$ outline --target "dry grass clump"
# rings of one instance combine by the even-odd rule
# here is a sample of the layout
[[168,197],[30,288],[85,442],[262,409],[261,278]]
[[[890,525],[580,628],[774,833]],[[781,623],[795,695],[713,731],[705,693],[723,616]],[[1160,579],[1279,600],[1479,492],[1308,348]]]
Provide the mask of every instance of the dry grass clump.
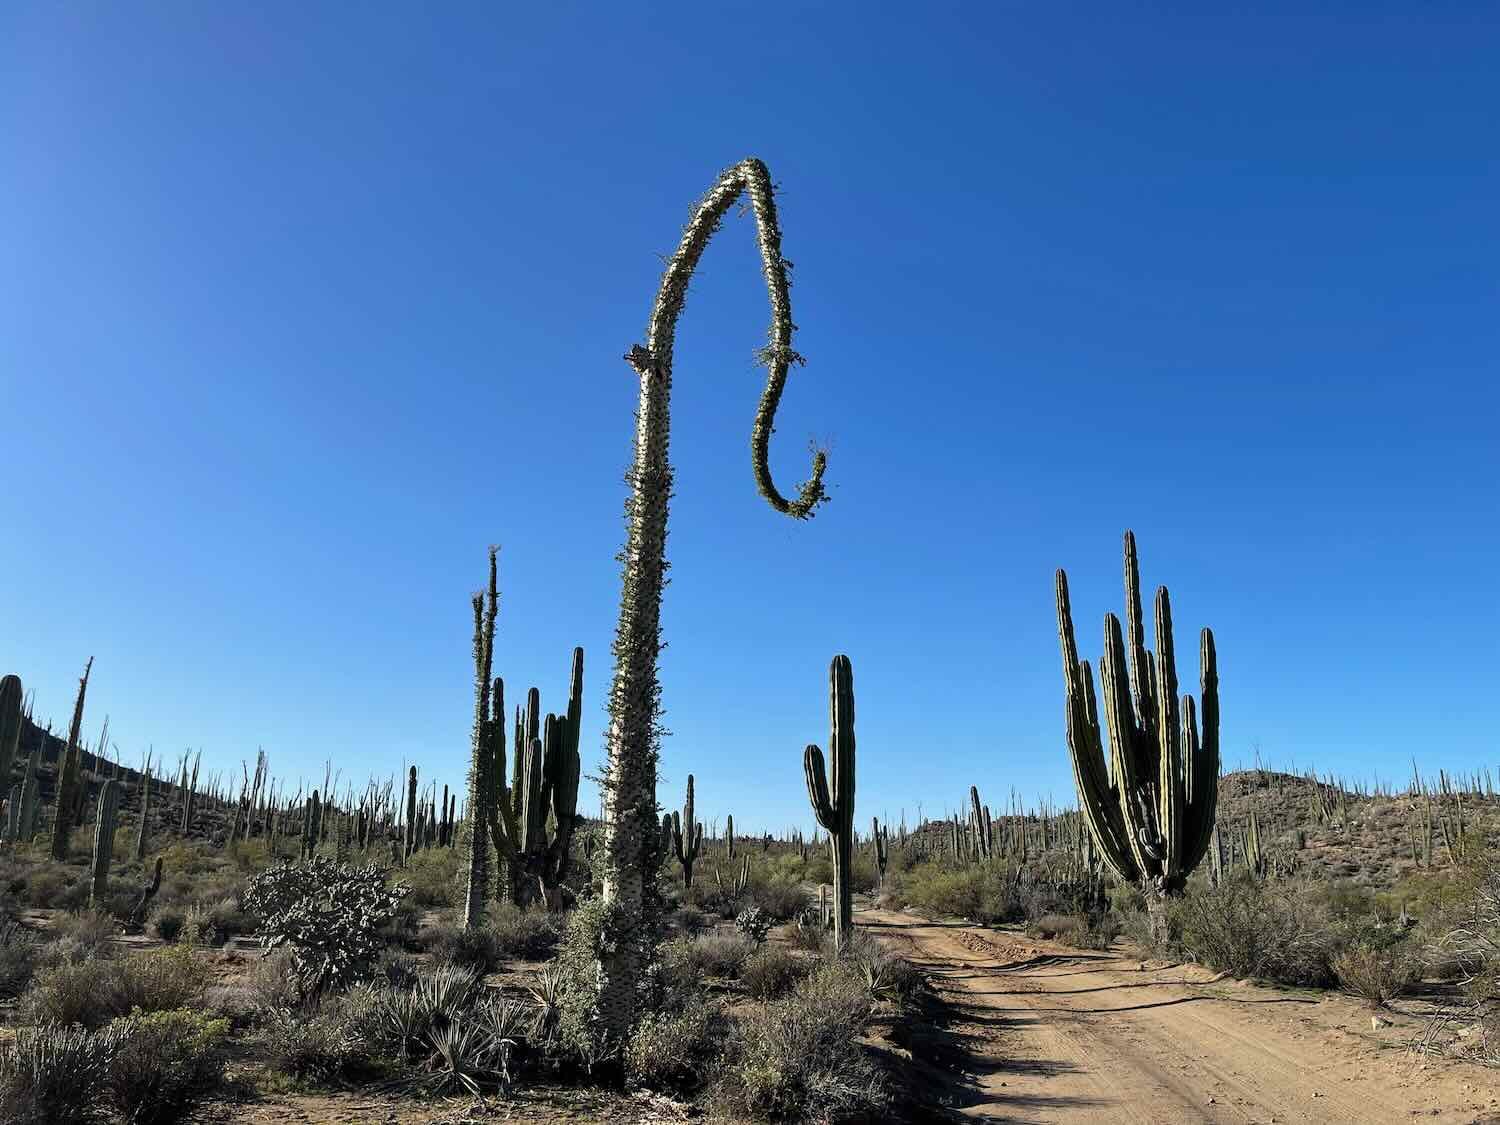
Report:
[[1241,978],[1256,978],[1294,986],[1326,987],[1337,982],[1332,963],[1338,944],[1319,903],[1296,884],[1264,883],[1243,876],[1230,879],[1216,887],[1203,887],[1172,904],[1171,921],[1183,949],[1200,963]]
[[187,946],[181,945],[133,953],[113,960],[87,960],[74,964],[66,962],[41,972],[22,1000],[23,1021],[30,1024],[80,1025],[92,1031],[137,1009],[146,1013],[189,1007],[201,1000],[210,977],[210,968]]

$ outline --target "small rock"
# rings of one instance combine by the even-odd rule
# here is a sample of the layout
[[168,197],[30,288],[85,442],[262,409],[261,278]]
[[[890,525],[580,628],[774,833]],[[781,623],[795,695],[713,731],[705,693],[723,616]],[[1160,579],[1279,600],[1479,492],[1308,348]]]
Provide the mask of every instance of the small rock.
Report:
[[1370,1020],[1371,1024],[1372,1030],[1379,1030],[1383,1028],[1392,1026],[1391,1021],[1379,1016],[1371,1016]]

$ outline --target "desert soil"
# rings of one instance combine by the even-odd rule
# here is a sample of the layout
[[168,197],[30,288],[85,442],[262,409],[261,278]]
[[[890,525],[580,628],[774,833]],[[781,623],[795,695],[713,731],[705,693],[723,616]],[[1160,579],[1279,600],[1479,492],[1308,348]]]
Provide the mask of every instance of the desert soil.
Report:
[[1424,1118],[1446,1122],[1500,1122],[1500,1072],[1407,1050],[1426,1020],[1419,1003],[1379,1014],[1390,1026],[1372,1027],[1372,1009],[1344,996],[1261,987],[1216,976],[1198,966],[1141,961],[1119,947],[1107,952],[1080,951],[1015,933],[869,908],[856,921],[921,968],[949,1011],[949,1029],[960,1042],[958,1074],[943,1099],[963,1118],[1011,1122],[1214,1123],[1393,1122]]

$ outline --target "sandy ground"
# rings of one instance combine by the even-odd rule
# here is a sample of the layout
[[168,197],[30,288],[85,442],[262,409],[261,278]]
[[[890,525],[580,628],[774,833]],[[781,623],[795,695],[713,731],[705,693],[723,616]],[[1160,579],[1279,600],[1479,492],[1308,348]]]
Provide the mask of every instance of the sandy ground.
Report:
[[856,921],[922,968],[951,1011],[964,1048],[963,1075],[947,1098],[960,1115],[979,1120],[1036,1123],[1069,1122],[1169,1123],[1190,1122],[1394,1122],[1422,1118],[1447,1122],[1500,1122],[1500,1072],[1406,1051],[1421,1021],[1412,1014],[1384,1013],[1392,1026],[1372,1027],[1372,1009],[1343,996],[1269,989],[1217,977],[1201,967],[1144,962],[1121,952],[1087,952],[978,927],[874,909],[860,912]]

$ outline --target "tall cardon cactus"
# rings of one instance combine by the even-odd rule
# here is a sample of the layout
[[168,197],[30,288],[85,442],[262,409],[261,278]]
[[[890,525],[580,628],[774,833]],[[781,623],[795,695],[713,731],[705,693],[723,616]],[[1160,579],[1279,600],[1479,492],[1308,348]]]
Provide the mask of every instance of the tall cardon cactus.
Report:
[[21,734],[24,696],[22,682],[18,676],[6,675],[0,682],[0,791],[8,789]]
[[750,158],[724,171],[696,207],[663,275],[651,313],[645,343],[631,348],[626,357],[640,382],[627,506],[621,607],[613,649],[615,668],[610,694],[604,817],[603,896],[607,909],[598,946],[596,1015],[603,1035],[618,1042],[627,1037],[647,992],[646,971],[654,953],[656,931],[647,915],[648,895],[658,870],[656,769],[659,734],[658,655],[661,649],[660,610],[666,567],[665,548],[673,473],[669,461],[669,408],[676,328],[692,274],[723,217],[742,194],[749,196],[771,308],[770,337],[758,356],[770,370],[751,432],[752,469],[761,495],[779,512],[807,519],[825,498],[822,480],[826,457],[816,452],[810,477],[795,500],[787,500],[774,485],[768,462],[769,443],[789,367],[802,361],[794,350],[788,273],[769,173],[762,161]]
[[825,773],[824,757],[818,745],[810,744],[804,750],[804,772],[810,803],[819,823],[829,832],[833,855],[833,886],[835,902],[835,945],[842,949],[852,934],[852,892],[850,884],[854,830],[855,770],[854,696],[851,664],[846,655],[833,658],[830,669],[830,754],[832,758],[831,780]]
[[691,887],[694,865],[700,852],[703,836],[703,824],[696,819],[695,806],[694,777],[690,774],[687,779],[685,803],[681,814],[672,813],[672,832],[673,850],[681,868],[684,888]]
[[1106,614],[1100,676],[1111,752],[1106,766],[1091,667],[1078,659],[1065,572],[1056,571],[1056,604],[1067,696],[1067,735],[1081,810],[1104,859],[1121,879],[1140,885],[1151,905],[1154,929],[1165,924],[1164,897],[1181,893],[1187,877],[1207,853],[1215,819],[1220,758],[1218,677],[1213,632],[1204,627],[1200,640],[1202,721],[1201,742],[1193,696],[1185,694],[1179,700],[1169,596],[1165,586],[1158,587],[1155,604],[1156,653],[1146,648],[1135,537],[1127,530],[1124,543],[1126,614],[1125,635],[1115,614]]
[[113,845],[119,801],[119,783],[111,779],[104,782],[101,788],[98,801],[92,859],[91,904],[96,906],[102,902],[108,891],[108,875],[113,852]]

